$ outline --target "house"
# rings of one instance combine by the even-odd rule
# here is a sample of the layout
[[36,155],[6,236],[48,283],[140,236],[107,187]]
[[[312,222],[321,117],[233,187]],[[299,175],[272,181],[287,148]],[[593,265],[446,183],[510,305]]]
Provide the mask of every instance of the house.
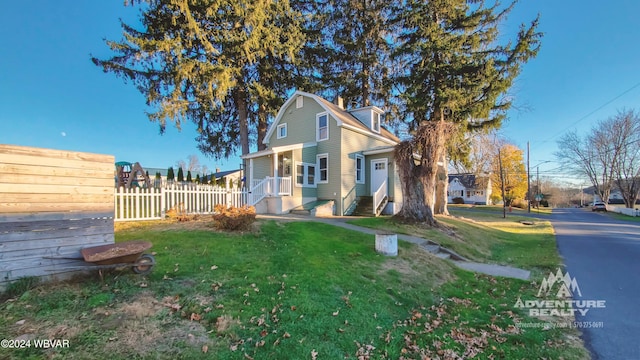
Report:
[[222,171],[216,167],[216,172],[211,175],[209,175],[205,178],[209,182],[212,176],[215,180],[215,182],[221,184],[231,184],[232,186],[239,187],[243,180],[243,173],[242,169],[237,169]]
[[243,155],[250,204],[254,205],[258,213],[282,214],[301,206],[312,207],[316,204],[331,204],[333,215],[350,215],[357,206],[363,206],[367,201],[371,201],[372,212],[393,214],[400,210],[402,199],[401,189],[394,159],[394,146],[400,142],[398,138],[382,126],[384,111],[376,106],[345,110],[340,99],[335,104],[313,94],[297,91],[281,107],[265,136],[264,143],[267,149]]
[[492,191],[491,181],[489,177],[477,177],[473,174],[449,174],[448,197],[448,203],[455,203],[454,198],[462,198],[465,204],[474,204],[483,205],[490,204],[490,198]]

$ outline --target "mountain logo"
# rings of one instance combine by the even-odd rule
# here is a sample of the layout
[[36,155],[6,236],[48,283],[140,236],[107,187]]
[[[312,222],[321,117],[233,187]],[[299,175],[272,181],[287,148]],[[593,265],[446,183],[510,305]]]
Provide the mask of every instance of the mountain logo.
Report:
[[550,272],[548,277],[543,279],[537,295],[539,297],[547,296],[555,292],[556,298],[570,298],[577,294],[578,296],[582,297],[579,285],[576,279],[570,276],[569,272],[563,273],[559,267],[554,275],[554,273]]

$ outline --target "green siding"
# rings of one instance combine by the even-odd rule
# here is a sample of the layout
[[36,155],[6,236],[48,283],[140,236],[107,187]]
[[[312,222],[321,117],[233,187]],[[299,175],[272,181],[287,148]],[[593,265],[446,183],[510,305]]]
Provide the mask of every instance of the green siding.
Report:
[[[269,137],[269,148],[300,143],[316,142],[316,115],[325,111],[314,99],[305,97],[303,107],[299,109],[296,108],[296,101],[292,101],[285,111],[278,124],[287,124],[287,135],[285,138],[277,139],[277,130]],[[329,134],[330,139],[334,133],[330,127]],[[335,119],[332,125],[336,125]]]

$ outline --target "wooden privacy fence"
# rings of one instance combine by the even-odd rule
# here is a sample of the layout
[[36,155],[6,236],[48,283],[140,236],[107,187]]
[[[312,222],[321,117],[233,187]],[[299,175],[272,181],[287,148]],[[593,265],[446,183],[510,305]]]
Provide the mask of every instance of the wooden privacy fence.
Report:
[[79,250],[86,247],[114,243],[113,215],[114,193],[114,156],[0,144],[0,288],[5,287],[8,282],[25,276],[56,277],[69,273],[69,260],[61,260],[60,257],[80,257]]
[[215,206],[219,204],[238,207],[247,204],[247,191],[243,189],[211,185],[183,184],[169,184],[158,188],[141,188],[137,187],[128,189],[121,187],[115,189],[114,197],[115,207],[115,221],[129,221],[163,219],[168,211],[172,209],[189,214],[212,214]]

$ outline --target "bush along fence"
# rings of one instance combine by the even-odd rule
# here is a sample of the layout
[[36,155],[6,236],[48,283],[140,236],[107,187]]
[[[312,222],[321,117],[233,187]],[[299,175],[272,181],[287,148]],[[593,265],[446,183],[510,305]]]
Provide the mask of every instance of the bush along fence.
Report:
[[142,188],[138,187],[127,189],[123,187],[115,188],[115,221],[131,221],[164,219],[168,211],[174,211],[181,214],[213,214],[216,205],[240,207],[247,204],[247,189],[214,185],[204,185],[189,183],[182,184],[174,183],[160,187]]

